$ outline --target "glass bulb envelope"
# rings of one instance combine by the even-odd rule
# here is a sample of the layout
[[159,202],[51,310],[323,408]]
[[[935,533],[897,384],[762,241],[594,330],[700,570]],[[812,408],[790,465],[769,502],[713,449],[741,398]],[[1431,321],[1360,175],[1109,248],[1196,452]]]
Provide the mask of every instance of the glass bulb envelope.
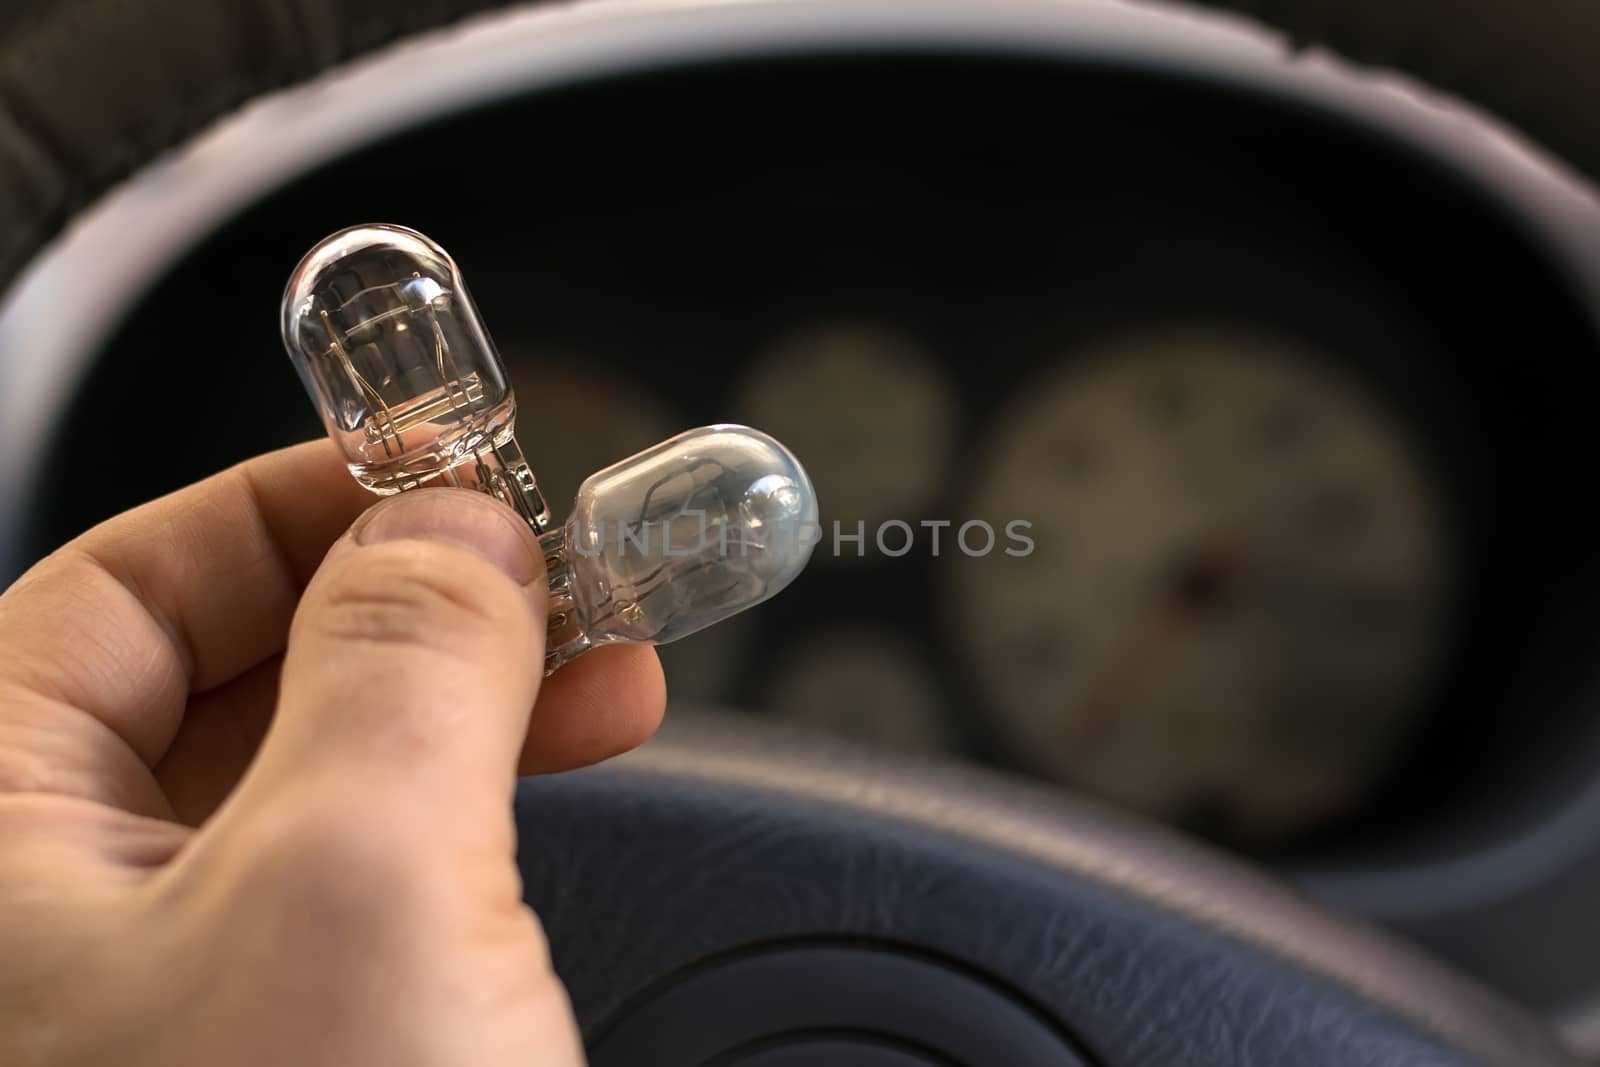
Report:
[[771,437],[744,426],[715,425],[687,431],[596,473],[582,484],[568,522],[557,527],[515,437],[517,406],[504,366],[452,259],[429,238],[399,226],[375,225],[346,229],[315,246],[292,274],[283,302],[283,336],[292,361],[354,478],[382,496],[438,484],[486,491],[515,509],[539,535],[549,574],[551,603],[546,668],[552,670],[596,644],[665,643],[698,631],[776,594],[804,569],[818,536],[816,497],[805,471],[791,453]]

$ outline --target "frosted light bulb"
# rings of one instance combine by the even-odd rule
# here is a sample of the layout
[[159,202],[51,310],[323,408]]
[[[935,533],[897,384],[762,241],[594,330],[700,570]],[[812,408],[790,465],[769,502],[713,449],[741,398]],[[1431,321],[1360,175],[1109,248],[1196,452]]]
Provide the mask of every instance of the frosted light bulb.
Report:
[[548,509],[514,436],[516,404],[500,360],[450,256],[426,237],[401,227],[378,225],[345,230],[318,244],[294,271],[284,297],[283,333],[292,360],[357,481],[376,493],[390,494],[432,483],[477,488],[513,506],[539,535],[549,575],[550,601],[546,673],[596,645],[618,642],[660,644],[691,634],[775,595],[803,570],[819,534],[815,494],[803,467],[778,441],[745,426],[717,425],[688,431],[592,475],[582,484],[569,521],[551,530]]
[[550,649],[552,667],[596,644],[619,642],[661,644],[691,634],[775,595],[799,574],[809,559],[818,534],[816,499],[807,475],[793,455],[771,437],[744,426],[718,425],[687,431],[590,476],[581,486],[566,526],[543,537],[552,590]]

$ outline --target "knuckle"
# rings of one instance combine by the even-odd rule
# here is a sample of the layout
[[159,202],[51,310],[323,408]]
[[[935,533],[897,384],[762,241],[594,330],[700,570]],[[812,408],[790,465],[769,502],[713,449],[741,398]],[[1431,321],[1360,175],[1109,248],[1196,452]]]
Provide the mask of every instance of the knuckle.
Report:
[[315,625],[328,637],[409,646],[448,647],[457,642],[478,643],[498,631],[526,629],[527,606],[490,565],[465,550],[423,543],[397,543],[364,550],[325,582]]

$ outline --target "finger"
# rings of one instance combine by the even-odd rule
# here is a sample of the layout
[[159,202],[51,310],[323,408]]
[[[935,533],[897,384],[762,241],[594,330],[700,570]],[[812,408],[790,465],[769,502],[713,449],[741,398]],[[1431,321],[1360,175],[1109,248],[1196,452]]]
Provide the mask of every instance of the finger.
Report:
[[[552,773],[598,762],[636,747],[656,731],[665,708],[665,687],[660,662],[653,648],[637,646],[607,646],[592,651],[543,681],[517,768],[520,774]],[[155,769],[155,776],[179,821],[196,827],[212,815],[244,775],[268,729],[277,699],[281,657],[275,657],[191,702],[182,727],[166,755]]]
[[[279,652],[301,589],[328,547],[372,499],[349,476],[326,440],[262,456],[104,523],[39,563],[0,599],[0,643],[9,653],[0,663],[0,686],[18,698],[0,714],[38,715],[40,701],[82,710],[148,766],[160,759],[175,734],[190,690],[207,690]],[[62,769],[93,774],[98,762]]]
[[531,531],[512,511],[480,493],[441,488],[401,494],[373,508],[332,548],[305,593],[292,625],[282,672],[278,709],[258,759],[230,804],[239,809],[337,813],[407,827],[407,834],[432,836],[426,828],[453,827],[449,839],[501,846],[509,830],[506,814],[520,751],[543,673],[547,591],[542,555]]
[[660,725],[667,698],[660,661],[653,647],[614,645],[599,647],[574,660],[544,680],[519,763],[520,774],[550,773],[594,763],[634,748],[645,741]]

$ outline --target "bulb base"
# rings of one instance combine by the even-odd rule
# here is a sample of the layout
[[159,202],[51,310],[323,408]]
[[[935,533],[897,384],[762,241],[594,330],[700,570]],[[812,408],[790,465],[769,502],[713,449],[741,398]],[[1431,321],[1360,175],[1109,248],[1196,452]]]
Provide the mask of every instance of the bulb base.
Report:
[[572,591],[566,526],[561,526],[542,534],[539,539],[547,571],[549,595],[545,672],[547,676],[566,663],[582,654],[591,647],[591,639],[580,624]]
[[550,530],[552,519],[550,509],[520,447],[511,432],[502,432],[479,448],[470,459],[446,470],[446,480],[457,486],[480,490],[511,506],[537,534],[542,535]]

